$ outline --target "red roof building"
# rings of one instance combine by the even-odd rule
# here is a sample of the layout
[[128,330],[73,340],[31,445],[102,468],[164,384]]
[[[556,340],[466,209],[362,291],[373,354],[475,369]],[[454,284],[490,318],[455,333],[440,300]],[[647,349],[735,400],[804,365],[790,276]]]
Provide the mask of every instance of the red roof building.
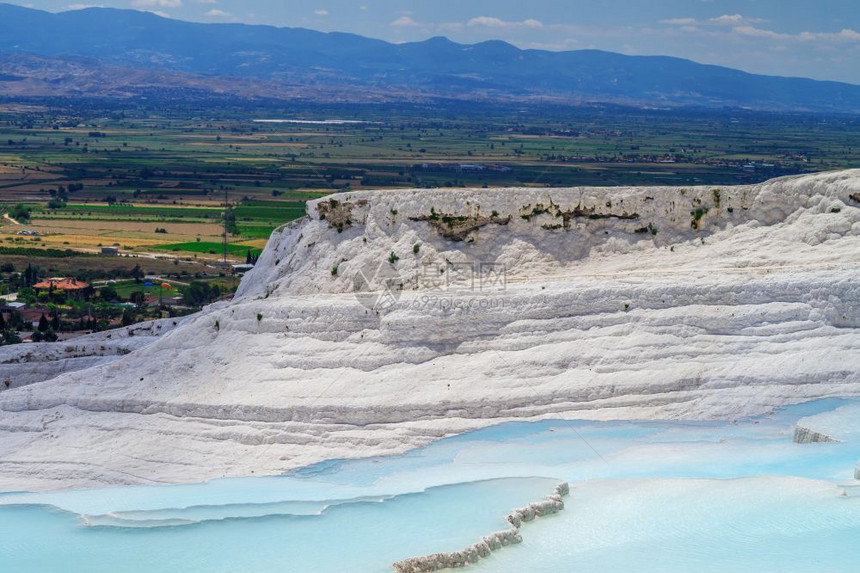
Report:
[[84,292],[91,285],[75,278],[66,277],[64,278],[50,278],[44,281],[34,284],[33,287],[37,292],[42,291],[62,291],[72,298],[82,297]]

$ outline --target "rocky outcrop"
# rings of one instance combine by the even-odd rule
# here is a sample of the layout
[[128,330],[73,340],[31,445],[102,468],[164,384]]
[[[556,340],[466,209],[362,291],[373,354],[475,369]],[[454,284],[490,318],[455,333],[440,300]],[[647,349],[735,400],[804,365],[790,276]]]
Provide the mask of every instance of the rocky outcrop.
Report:
[[[412,289],[426,264],[504,264],[508,274],[526,278],[557,274],[588,259],[611,257],[633,270],[647,260],[660,259],[661,269],[679,267],[691,273],[709,267],[715,255],[702,252],[692,256],[686,246],[700,248],[714,235],[790,224],[796,232],[793,238],[809,248],[839,237],[860,235],[857,204],[848,199],[860,186],[860,170],[820,175],[779,179],[758,185],[729,187],[619,187],[544,189],[530,188],[449,190],[423,189],[395,191],[351,191],[308,202],[308,220],[273,234],[272,241],[239,289],[238,296],[353,292],[355,276],[368,266],[387,262],[392,252],[399,258],[392,268],[404,279],[404,289]],[[751,249],[734,252],[735,264],[749,269],[767,264],[766,259],[788,264],[792,253]],[[686,257],[677,252],[678,247],[688,251]],[[412,253],[417,243],[421,251]]]
[[316,208],[318,219],[326,221],[329,227],[335,229],[340,233],[352,227],[353,223],[361,224],[365,223],[363,217],[359,214],[368,204],[367,200],[362,199],[355,202],[338,200],[332,197],[327,200],[316,204]]
[[793,441],[798,444],[817,443],[838,443],[841,441],[827,435],[799,425],[795,427]]
[[438,232],[441,237],[454,242],[467,241],[474,241],[476,233],[481,228],[491,224],[500,225],[506,225],[510,223],[512,216],[501,217],[495,214],[484,216],[478,213],[466,215],[445,214],[436,213],[435,209],[431,208],[431,213],[427,215],[421,215],[409,217],[409,221],[425,221]]
[[476,563],[481,559],[489,556],[491,552],[506,546],[523,542],[518,529],[512,529],[496,532],[484,537],[479,542],[459,551],[444,553],[437,553],[421,557],[410,558],[393,564],[394,570],[399,573],[422,573],[442,570],[452,568],[459,568]]
[[796,424],[794,438],[795,443],[857,443],[860,438],[860,404],[853,401],[849,401],[834,409],[801,418]]
[[425,556],[406,559],[393,564],[394,570],[398,573],[424,573],[453,568],[458,568],[477,563],[480,559],[489,557],[492,552],[513,544],[522,543],[522,537],[519,530],[523,522],[530,522],[536,518],[554,514],[564,509],[564,504],[562,497],[569,494],[569,484],[563,482],[555,487],[555,492],[546,499],[516,510],[505,518],[512,527],[507,530],[496,532],[484,537],[478,542],[460,551],[444,553],[437,553]]

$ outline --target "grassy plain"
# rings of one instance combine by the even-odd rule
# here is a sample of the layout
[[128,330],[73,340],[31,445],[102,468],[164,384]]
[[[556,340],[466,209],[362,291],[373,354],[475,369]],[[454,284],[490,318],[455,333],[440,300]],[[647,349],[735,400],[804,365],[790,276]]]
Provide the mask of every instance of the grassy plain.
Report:
[[[0,233],[1,244],[97,251],[100,246],[119,246],[124,253],[171,257],[198,263],[215,260],[221,252],[225,204],[231,207],[230,259],[242,261],[249,250],[261,248],[274,227],[303,215],[305,200],[330,193],[361,188],[578,185],[723,184],[754,182],[780,175],[860,166],[860,121],[857,117],[700,110],[650,111],[608,107],[494,106],[442,103],[413,106],[294,105],[287,108],[243,105],[204,108],[170,105],[60,100],[25,102],[31,105],[0,107],[0,209],[6,211],[19,202],[32,206],[32,220],[19,226],[3,218]],[[364,123],[299,124],[257,121],[267,119],[359,120]],[[39,231],[39,238],[17,235],[23,229]],[[48,208],[50,199],[61,198],[65,204]]]

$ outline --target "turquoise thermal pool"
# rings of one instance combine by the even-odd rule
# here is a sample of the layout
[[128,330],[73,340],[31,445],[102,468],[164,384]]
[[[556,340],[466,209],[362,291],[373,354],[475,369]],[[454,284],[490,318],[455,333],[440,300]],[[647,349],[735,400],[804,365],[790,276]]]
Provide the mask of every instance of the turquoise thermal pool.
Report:
[[[459,550],[487,534],[508,528],[505,517],[510,511],[549,495],[560,480],[571,483],[565,511],[522,525],[523,543],[500,550],[470,569],[489,572],[586,570],[689,571],[769,570],[774,571],[856,571],[860,557],[860,493],[853,472],[860,459],[860,401],[830,399],[791,407],[764,417],[733,422],[564,422],[509,423],[443,440],[401,456],[326,462],[279,477],[222,479],[200,484],[0,495],[0,570],[12,572],[181,572],[390,571],[392,562],[429,553]],[[794,443],[797,422],[838,439],[838,443]]]

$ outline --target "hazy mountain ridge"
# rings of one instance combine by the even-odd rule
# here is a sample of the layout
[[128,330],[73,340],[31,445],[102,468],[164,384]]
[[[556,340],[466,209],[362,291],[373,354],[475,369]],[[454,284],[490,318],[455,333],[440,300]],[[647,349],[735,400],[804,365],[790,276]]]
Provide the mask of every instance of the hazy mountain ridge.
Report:
[[[520,49],[499,40],[464,46],[443,38],[397,45],[346,33],[324,33],[305,29],[237,24],[203,24],[167,19],[146,12],[96,8],[54,14],[0,3],[0,55],[3,62],[0,75],[19,75],[9,67],[10,56],[31,55],[50,60],[61,59],[88,68],[117,68],[103,83],[126,93],[136,93],[142,82],[139,69],[171,72],[170,86],[181,87],[187,82],[243,96],[259,85],[265,96],[298,97],[294,89],[270,90],[273,84],[287,88],[312,87],[314,97],[325,97],[330,90],[339,99],[407,99],[414,96],[500,100],[542,98],[572,102],[610,102],[636,105],[734,107],[851,112],[860,111],[860,87],[844,83],[764,76],[662,56],[628,56],[595,50],[560,52]],[[91,95],[112,95],[69,77],[70,88]],[[0,76],[0,94],[14,94],[17,77],[9,81]]]

